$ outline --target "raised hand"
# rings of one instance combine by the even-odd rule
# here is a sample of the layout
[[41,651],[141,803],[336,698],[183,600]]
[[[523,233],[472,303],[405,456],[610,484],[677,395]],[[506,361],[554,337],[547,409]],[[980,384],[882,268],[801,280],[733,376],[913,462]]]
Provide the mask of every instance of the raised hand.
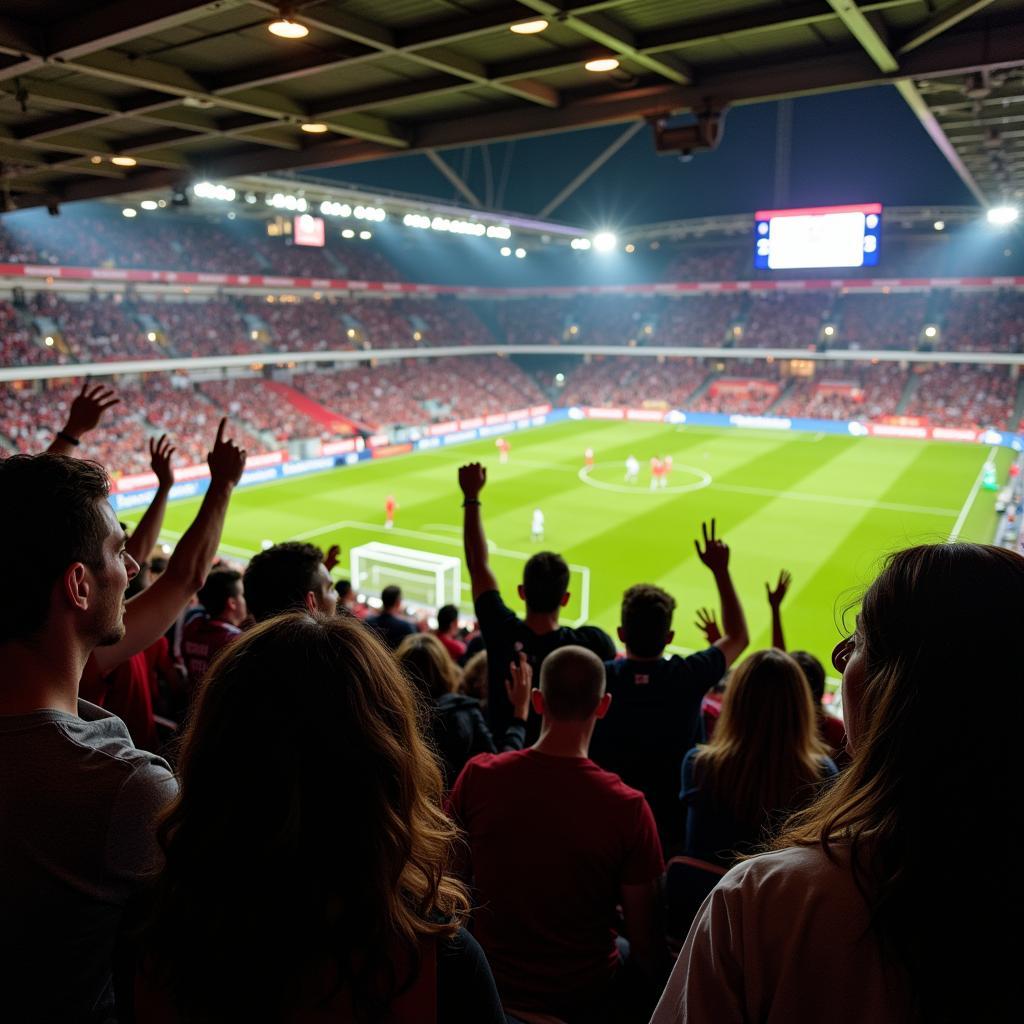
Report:
[[722,638],[722,634],[713,611],[705,608],[701,608],[696,611],[697,619],[695,623],[696,628],[703,633],[709,646],[713,646],[716,642]]
[[87,378],[83,383],[82,389],[72,402],[67,421],[62,433],[77,440],[84,434],[96,428],[105,410],[121,402],[112,387],[100,384],[90,385]]
[[341,551],[341,547],[337,544],[332,544],[328,550],[324,559],[324,564],[329,572],[339,563]]
[[528,717],[532,688],[533,671],[525,653],[521,651],[517,654],[517,659],[510,664],[510,676],[506,681],[506,691],[513,706],[513,717],[524,720]]
[[780,572],[776,586],[773,591],[769,583],[765,584],[767,599],[771,608],[776,609],[780,606],[790,586],[792,577],[788,571],[782,570]]
[[470,463],[459,468],[458,475],[459,484],[465,499],[470,500],[476,500],[486,483],[486,468],[479,463]]
[[716,520],[712,519],[710,525],[710,535],[707,522],[702,524],[704,547],[702,551],[699,540],[695,540],[695,548],[699,558],[716,576],[727,573],[729,560],[729,548],[724,542],[716,538]]
[[211,475],[211,483],[225,483],[233,486],[238,483],[244,469],[246,460],[246,451],[240,448],[231,440],[224,436],[227,423],[227,417],[220,420],[214,445],[207,457]]
[[174,474],[172,466],[172,458],[176,451],[165,433],[157,441],[150,437],[149,444],[149,449],[151,460],[151,469],[157,477],[158,484],[161,488],[168,489],[174,484]]

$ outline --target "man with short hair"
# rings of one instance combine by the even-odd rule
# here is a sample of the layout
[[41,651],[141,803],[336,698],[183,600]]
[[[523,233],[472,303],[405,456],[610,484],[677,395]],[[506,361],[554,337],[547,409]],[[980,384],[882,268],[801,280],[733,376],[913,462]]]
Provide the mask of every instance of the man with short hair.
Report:
[[305,610],[330,616],[336,613],[338,596],[324,561],[324,555],[320,548],[308,543],[290,541],[272,546],[254,555],[244,573],[243,588],[248,609],[258,623],[286,611]]
[[[3,1015],[10,1020],[105,1023],[116,1017],[112,972],[114,949],[125,906],[160,862],[154,831],[156,817],[177,790],[167,765],[161,758],[135,749],[121,720],[79,698],[79,683],[88,661],[102,676],[162,635],[201,582],[217,548],[230,496],[244,468],[245,454],[223,437],[223,421],[209,459],[212,480],[197,517],[179,542],[162,577],[128,603],[123,596],[138,568],[108,500],[109,481],[101,466],[59,455],[15,456],[0,463],[0,535],[7,539],[0,550],[0,666],[0,837],[0,961],[4,969]],[[25,523],[45,542],[25,543]]]
[[466,654],[467,648],[466,644],[458,638],[458,607],[449,604],[442,607],[437,613],[438,625],[436,635],[449,654],[456,663],[460,663]]
[[417,632],[416,626],[401,616],[402,608],[402,592],[398,586],[390,585],[384,588],[381,595],[382,607],[381,612],[365,619],[365,623],[376,632],[391,650],[396,650],[406,636]]
[[[604,661],[615,657],[614,643],[604,631],[594,626],[566,627],[559,624],[559,612],[569,601],[569,569],[563,558],[552,552],[539,552],[527,561],[518,593],[526,606],[526,619],[520,619],[504,602],[489,563],[488,547],[482,523],[480,494],[486,482],[486,469],[476,462],[459,468],[459,482],[464,498],[464,543],[467,568],[470,574],[476,614],[488,655],[488,714],[492,732],[502,734],[511,721],[512,713],[505,686],[511,663],[519,651],[525,651],[536,673],[550,652],[567,645],[578,645],[592,651]],[[528,733],[536,739],[535,726]]]
[[[654,819],[643,795],[588,759],[588,745],[596,722],[607,714],[613,698],[605,692],[605,666],[594,653],[570,644],[548,655],[540,672],[540,688],[531,695],[535,709],[544,719],[536,745],[523,751],[479,755],[468,762],[454,785],[449,802],[451,812],[465,832],[469,852],[466,872],[475,888],[475,934],[488,955],[506,1010],[551,1014],[572,1024],[641,1019],[630,984],[644,977],[648,992],[656,996],[665,954],[657,914],[659,883],[664,867]],[[628,971],[624,970],[613,925],[620,905],[630,949]],[[524,654],[513,668],[514,678],[531,670]]]
[[697,740],[702,697],[723,675],[749,643],[744,613],[729,573],[729,548],[715,536],[715,521],[711,520],[711,532],[703,525],[704,550],[696,543],[698,558],[712,572],[719,595],[724,634],[706,649],[687,657],[664,657],[664,648],[673,641],[672,616],[677,604],[672,596],[657,586],[642,583],[629,588],[623,596],[619,637],[626,646],[626,658],[606,662],[608,692],[615,697],[615,711],[596,728],[591,750],[593,760],[645,794],[655,816],[667,856],[677,851],[683,843],[684,817],[678,800],[682,759]]
[[241,626],[248,614],[241,573],[229,568],[218,568],[210,572],[197,596],[203,611],[189,620],[183,628],[182,649],[187,676],[190,701],[194,698],[210,664],[217,652],[241,633]]

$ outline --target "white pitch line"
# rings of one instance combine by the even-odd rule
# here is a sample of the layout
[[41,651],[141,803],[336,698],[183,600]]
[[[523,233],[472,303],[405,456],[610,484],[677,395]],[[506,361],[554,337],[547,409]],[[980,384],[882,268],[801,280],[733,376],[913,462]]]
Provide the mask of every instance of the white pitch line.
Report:
[[990,468],[994,462],[998,450],[994,445],[990,450],[989,454],[982,466],[967,497],[948,538],[948,542],[952,543],[957,540],[973,505],[983,481],[986,469]]
[[743,485],[730,485],[714,482],[709,489],[817,503],[845,506],[852,506],[875,510],[927,514],[946,516],[954,514],[956,510],[943,508],[884,502],[878,502],[867,499],[814,494],[796,491],[782,491]]

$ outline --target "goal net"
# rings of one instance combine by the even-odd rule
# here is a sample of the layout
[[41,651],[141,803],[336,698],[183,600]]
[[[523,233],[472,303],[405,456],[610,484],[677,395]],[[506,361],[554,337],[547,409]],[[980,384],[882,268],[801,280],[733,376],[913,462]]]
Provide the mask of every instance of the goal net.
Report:
[[357,592],[378,597],[387,585],[400,585],[406,603],[434,610],[446,604],[461,605],[461,561],[457,557],[432,553],[379,542],[371,542],[351,548],[350,555],[351,581]]

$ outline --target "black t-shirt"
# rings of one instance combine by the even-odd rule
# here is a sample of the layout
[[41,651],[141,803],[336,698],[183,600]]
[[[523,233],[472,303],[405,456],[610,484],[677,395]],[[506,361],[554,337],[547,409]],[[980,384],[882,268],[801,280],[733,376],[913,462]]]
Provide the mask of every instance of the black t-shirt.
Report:
[[[475,611],[487,653],[488,683],[488,719],[493,732],[500,735],[512,719],[512,707],[508,699],[505,685],[511,663],[519,651],[525,651],[532,666],[536,686],[541,664],[548,654],[564,646],[579,645],[593,652],[604,661],[615,657],[615,646],[608,634],[596,626],[562,627],[543,635],[535,634],[505,603],[496,589],[480,595],[475,602]],[[537,728],[535,718],[531,716],[527,737],[528,745]]]
[[463,928],[438,950],[437,974],[438,990],[438,1024],[504,1024],[505,1017],[492,973],[484,952],[476,940]]
[[392,650],[396,650],[406,636],[417,632],[416,626],[407,620],[397,617],[385,611],[378,615],[369,617],[365,620],[365,624],[376,631],[377,633]]
[[605,769],[619,775],[626,784],[642,791],[651,805],[666,852],[674,852],[682,838],[686,818],[679,802],[679,782],[682,759],[697,740],[702,696],[726,674],[725,655],[715,646],[683,658],[676,655],[656,661],[624,659],[606,662],[606,687],[613,697],[607,716],[597,723],[590,747],[590,758]]

